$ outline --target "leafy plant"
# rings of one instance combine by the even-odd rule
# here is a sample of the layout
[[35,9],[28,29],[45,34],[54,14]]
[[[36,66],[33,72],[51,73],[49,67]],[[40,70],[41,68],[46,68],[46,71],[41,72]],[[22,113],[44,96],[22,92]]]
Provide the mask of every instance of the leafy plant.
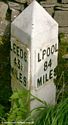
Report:
[[[13,93],[12,97],[11,95],[11,99],[12,105],[10,111],[8,115],[8,122],[20,122],[24,121],[24,118],[25,120],[28,115],[29,111],[29,102],[30,96],[29,95],[29,91],[25,89],[21,90],[22,91],[19,90]],[[12,125],[12,123],[10,124]]]

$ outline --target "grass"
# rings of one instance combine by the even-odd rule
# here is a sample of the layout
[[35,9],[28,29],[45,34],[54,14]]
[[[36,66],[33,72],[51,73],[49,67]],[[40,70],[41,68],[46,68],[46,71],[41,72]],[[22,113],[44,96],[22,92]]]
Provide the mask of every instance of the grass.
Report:
[[33,119],[32,120],[34,121],[34,125],[68,125],[68,98],[65,98],[57,104],[55,105],[50,106],[52,105],[45,105],[41,107],[35,108],[30,114],[29,118],[27,120]]

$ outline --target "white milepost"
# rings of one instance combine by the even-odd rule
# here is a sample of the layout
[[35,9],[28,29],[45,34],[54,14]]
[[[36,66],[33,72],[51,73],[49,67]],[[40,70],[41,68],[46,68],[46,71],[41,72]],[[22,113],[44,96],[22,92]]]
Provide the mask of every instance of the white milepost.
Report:
[[[58,47],[58,25],[56,21],[47,13],[45,9],[44,9],[34,0],[12,23],[11,26],[11,79],[12,89],[25,87],[30,90],[33,95],[43,100],[44,102],[44,100],[48,103],[53,104],[55,103],[56,89],[56,88],[53,81],[55,77],[54,74],[55,74],[54,71],[57,65]],[[30,105],[30,109],[32,109],[37,106],[42,105],[38,101],[32,98],[31,97]]]

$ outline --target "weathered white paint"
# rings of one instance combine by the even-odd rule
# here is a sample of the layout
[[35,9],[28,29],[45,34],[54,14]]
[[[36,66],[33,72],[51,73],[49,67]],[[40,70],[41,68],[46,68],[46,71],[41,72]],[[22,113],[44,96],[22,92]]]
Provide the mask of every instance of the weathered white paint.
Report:
[[[44,100],[49,103],[52,104],[56,103],[55,102],[56,88],[53,81],[54,77],[54,70],[57,65],[58,45],[58,25],[56,21],[45,11],[35,0],[12,22],[11,27],[11,29],[12,39],[13,37],[19,41],[19,45],[20,45],[22,49],[22,45],[28,47],[26,48],[30,51],[27,53],[30,53],[28,57],[28,62],[26,65],[25,63],[23,64],[28,66],[24,66],[25,68],[25,73],[28,79],[28,83],[27,83],[31,91],[31,93],[38,97],[44,101]],[[35,99],[34,101],[31,97],[30,107],[31,109],[35,107],[41,105]],[[46,76],[48,80],[42,80],[45,82],[43,82],[39,84],[41,85],[37,84],[38,78],[39,80],[42,75],[42,78]],[[46,66],[45,67],[45,71],[44,68],[44,62]],[[44,50],[46,51],[44,52],[46,53],[42,54]],[[29,71],[28,75],[26,72],[28,72]],[[14,79],[13,82],[15,82]],[[16,84],[12,83],[14,84],[13,86]],[[39,61],[40,60],[42,61]],[[13,80],[13,77],[12,78]],[[19,85],[19,82],[18,83]]]

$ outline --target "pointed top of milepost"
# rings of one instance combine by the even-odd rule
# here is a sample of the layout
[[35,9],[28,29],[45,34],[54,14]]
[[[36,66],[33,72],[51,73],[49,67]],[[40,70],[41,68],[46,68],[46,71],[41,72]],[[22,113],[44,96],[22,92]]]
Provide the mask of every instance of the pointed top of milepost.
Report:
[[55,25],[57,25],[56,21],[52,18],[42,6],[35,0],[33,0],[33,2],[19,15],[12,23],[12,28],[14,32],[15,27],[16,27],[25,33],[31,36],[33,34],[38,31],[39,33],[40,29],[42,32],[42,28],[45,28],[47,31]]

